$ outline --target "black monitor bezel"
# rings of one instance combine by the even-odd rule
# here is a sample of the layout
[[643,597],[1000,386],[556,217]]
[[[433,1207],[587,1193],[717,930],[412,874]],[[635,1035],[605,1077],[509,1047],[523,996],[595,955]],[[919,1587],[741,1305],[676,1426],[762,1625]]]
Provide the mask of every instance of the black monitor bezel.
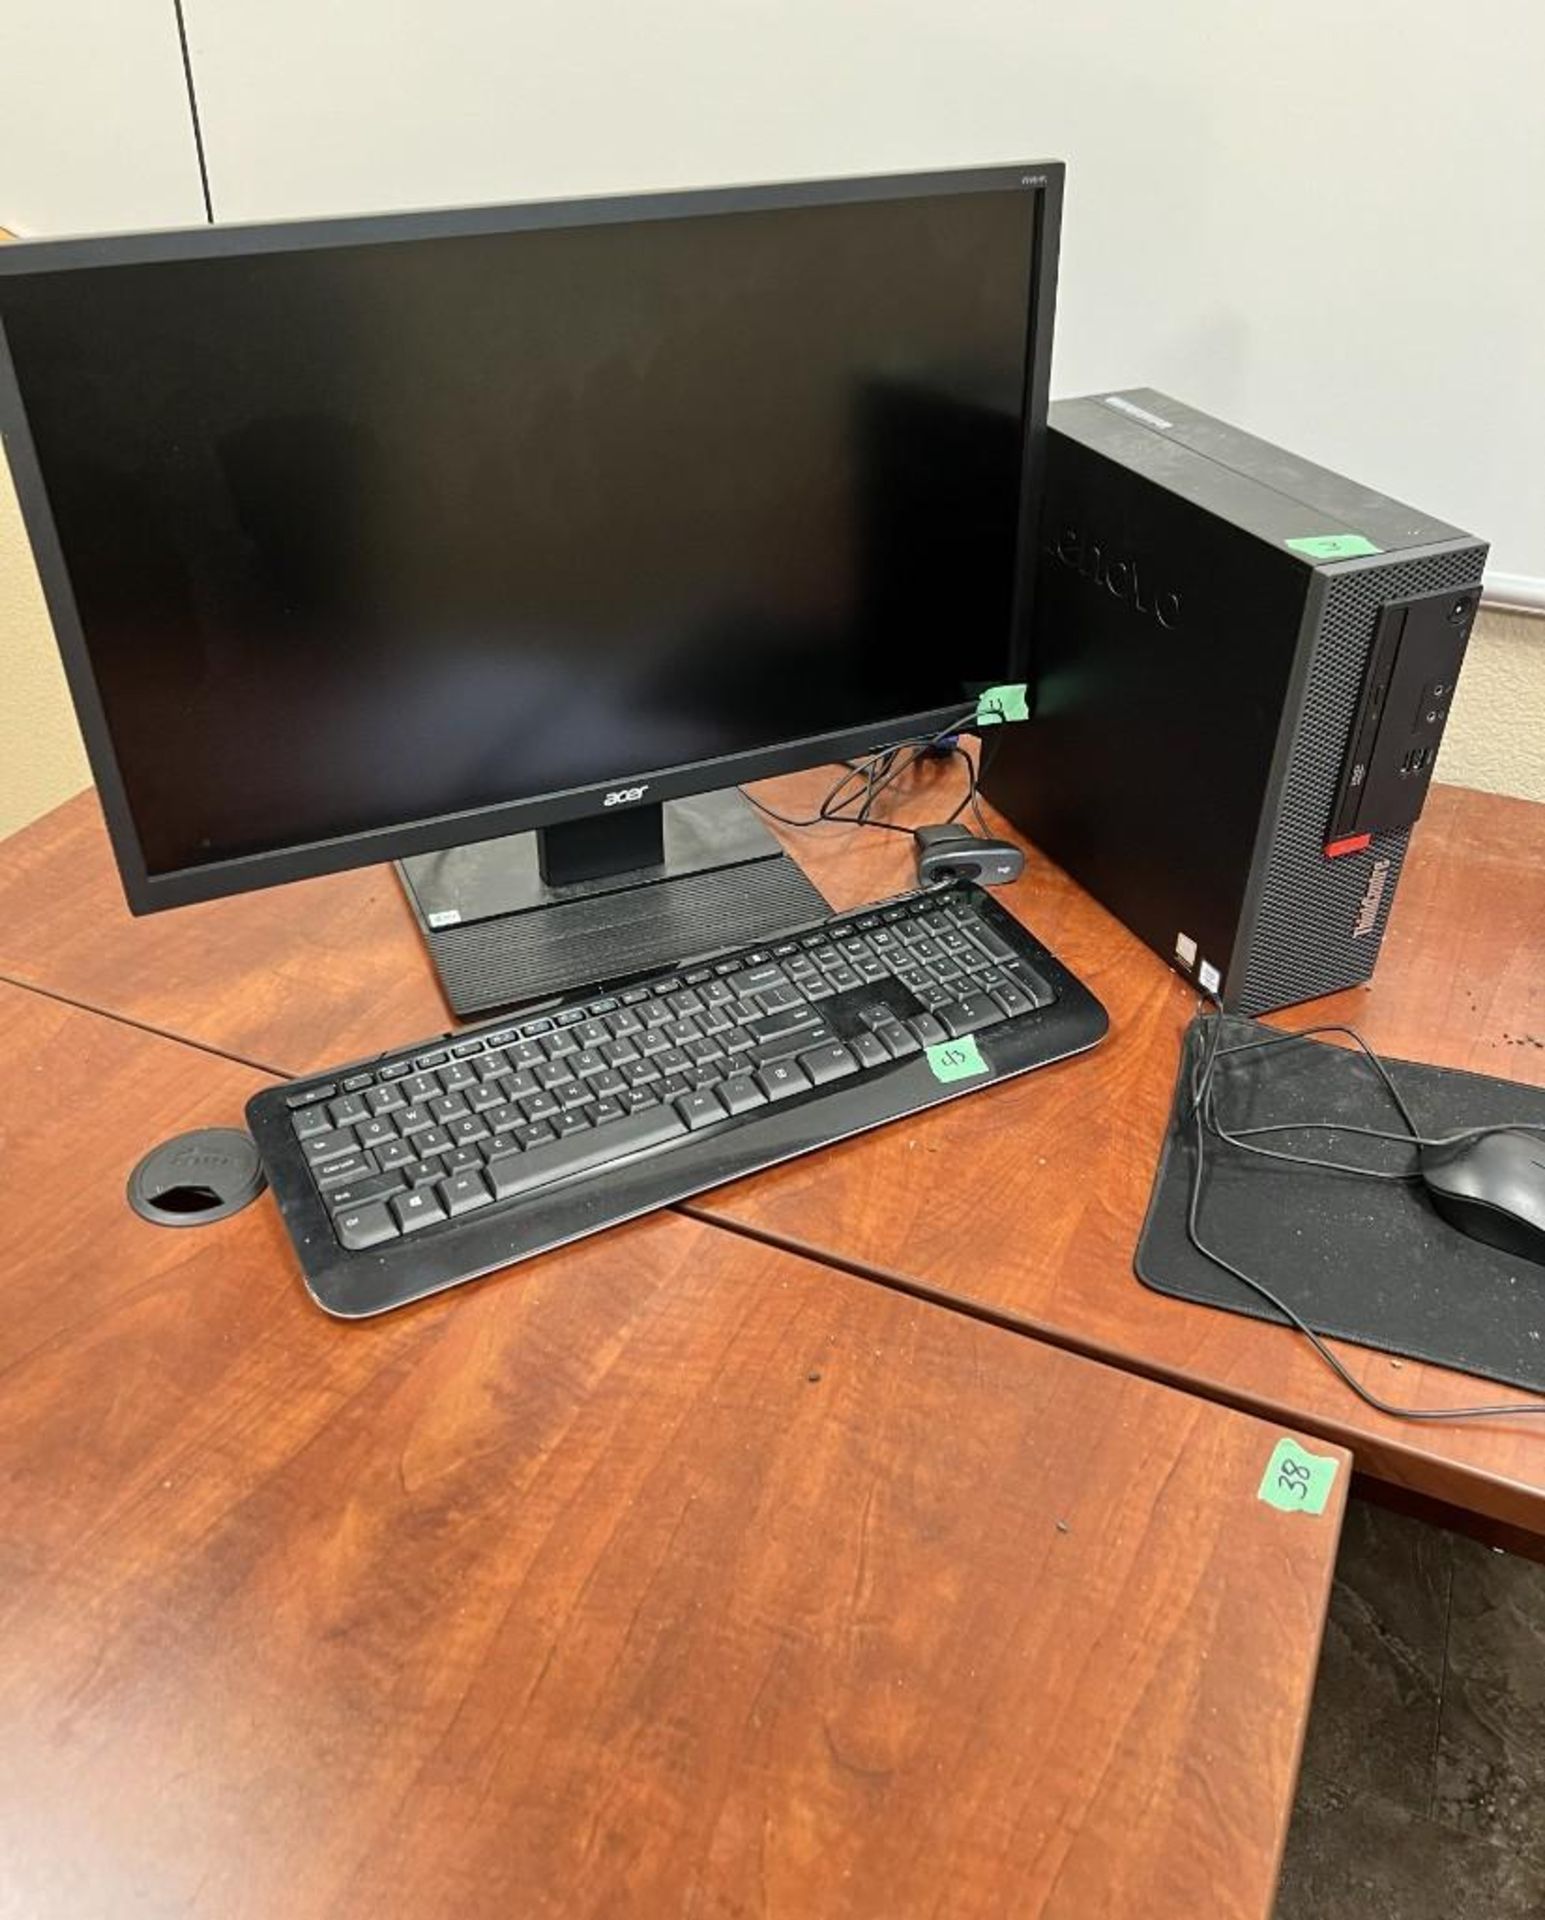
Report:
[[[602,811],[607,792],[642,786],[651,805],[871,751],[902,737],[937,731],[961,713],[957,705],[664,769],[646,769],[535,799],[517,800],[154,873],[146,865],[34,447],[0,312],[0,430],[128,903],[138,915],[552,825]],[[1064,168],[1059,161],[954,170],[192,229],[33,242],[0,248],[0,276],[8,277],[433,238],[998,190],[1039,195],[1030,273],[1019,533],[1006,679],[1025,678],[1035,550],[1043,481]]]

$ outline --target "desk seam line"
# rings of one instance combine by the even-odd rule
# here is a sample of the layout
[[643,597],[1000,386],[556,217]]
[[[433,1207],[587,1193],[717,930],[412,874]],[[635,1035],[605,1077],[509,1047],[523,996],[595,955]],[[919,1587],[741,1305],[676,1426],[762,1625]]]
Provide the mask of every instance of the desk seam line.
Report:
[[46,998],[56,1003],[117,1023],[146,1034],[270,1076],[282,1082],[294,1079],[293,1074],[270,1064],[254,1060],[178,1033],[173,1033],[149,1023],[0,971],[0,983]]

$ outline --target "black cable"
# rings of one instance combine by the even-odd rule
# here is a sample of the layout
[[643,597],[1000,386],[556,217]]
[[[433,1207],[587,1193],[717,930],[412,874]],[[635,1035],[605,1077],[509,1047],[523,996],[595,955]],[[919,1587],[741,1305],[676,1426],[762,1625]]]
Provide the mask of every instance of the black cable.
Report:
[[912,737],[848,763],[821,801],[815,813],[805,818],[789,815],[748,794],[754,806],[766,816],[792,828],[805,829],[827,824],[861,825],[910,835],[912,828],[874,817],[874,809],[882,794],[916,766],[926,754],[948,739],[952,753],[964,762],[967,772],[967,792],[947,819],[954,821],[969,805],[986,831],[978,803],[976,768],[972,756],[952,738],[977,714],[975,703],[952,718],[934,734]]
[[[1322,1360],[1361,1401],[1387,1417],[1424,1422],[1545,1415],[1545,1400],[1521,1405],[1496,1403],[1454,1408],[1413,1408],[1389,1402],[1362,1384],[1305,1319],[1271,1289],[1203,1242],[1200,1231],[1200,1209],[1205,1176],[1205,1142],[1209,1107],[1213,1104],[1214,1076],[1221,1053],[1243,1052],[1309,1038],[1314,1032],[1340,1032],[1350,1036],[1379,1073],[1410,1129],[1407,1139],[1420,1145],[1417,1128],[1386,1066],[1360,1034],[1345,1026],[1318,1028],[1287,1035],[1272,1034],[1267,1038],[1222,1050],[1223,1008],[1215,996],[1210,996],[1214,1009],[1211,1041],[1205,1050],[1199,1073],[1193,1073],[1189,1116],[1194,1130],[1195,1156],[1187,1207],[1187,1238],[1198,1253],[1254,1292],[1305,1337]],[[1350,1170],[1306,1155],[1304,1163],[1337,1173]],[[1500,1130],[1492,1127],[1475,1130],[1480,1133]]]

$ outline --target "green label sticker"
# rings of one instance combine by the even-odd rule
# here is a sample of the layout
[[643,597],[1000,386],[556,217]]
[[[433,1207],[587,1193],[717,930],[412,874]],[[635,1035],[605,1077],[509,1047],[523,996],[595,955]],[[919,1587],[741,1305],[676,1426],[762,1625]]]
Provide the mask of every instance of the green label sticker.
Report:
[[1378,554],[1384,550],[1358,533],[1339,533],[1288,539],[1285,543],[1289,549],[1315,560],[1334,560]]
[[1319,1515],[1323,1513],[1337,1475],[1339,1461],[1334,1458],[1312,1454],[1290,1438],[1282,1437],[1275,1445],[1258,1490],[1258,1499],[1283,1511]]
[[974,1036],[967,1036],[929,1046],[925,1049],[928,1065],[936,1078],[945,1084],[988,1073],[990,1069],[981,1056]]
[[1027,683],[1012,683],[987,688],[978,697],[976,720],[978,726],[1011,721],[1028,720]]

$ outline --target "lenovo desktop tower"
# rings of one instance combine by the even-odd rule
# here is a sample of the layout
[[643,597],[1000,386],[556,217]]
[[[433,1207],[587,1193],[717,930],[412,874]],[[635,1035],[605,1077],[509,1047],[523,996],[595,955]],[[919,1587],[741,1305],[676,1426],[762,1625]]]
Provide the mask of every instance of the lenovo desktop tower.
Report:
[[1142,389],[1054,404],[1034,608],[1031,719],[986,736],[983,790],[1006,817],[1171,963],[1232,1010],[1255,1014],[1364,982],[1373,972],[1412,826],[1420,813],[1480,594],[1484,542],[1155,392]]

